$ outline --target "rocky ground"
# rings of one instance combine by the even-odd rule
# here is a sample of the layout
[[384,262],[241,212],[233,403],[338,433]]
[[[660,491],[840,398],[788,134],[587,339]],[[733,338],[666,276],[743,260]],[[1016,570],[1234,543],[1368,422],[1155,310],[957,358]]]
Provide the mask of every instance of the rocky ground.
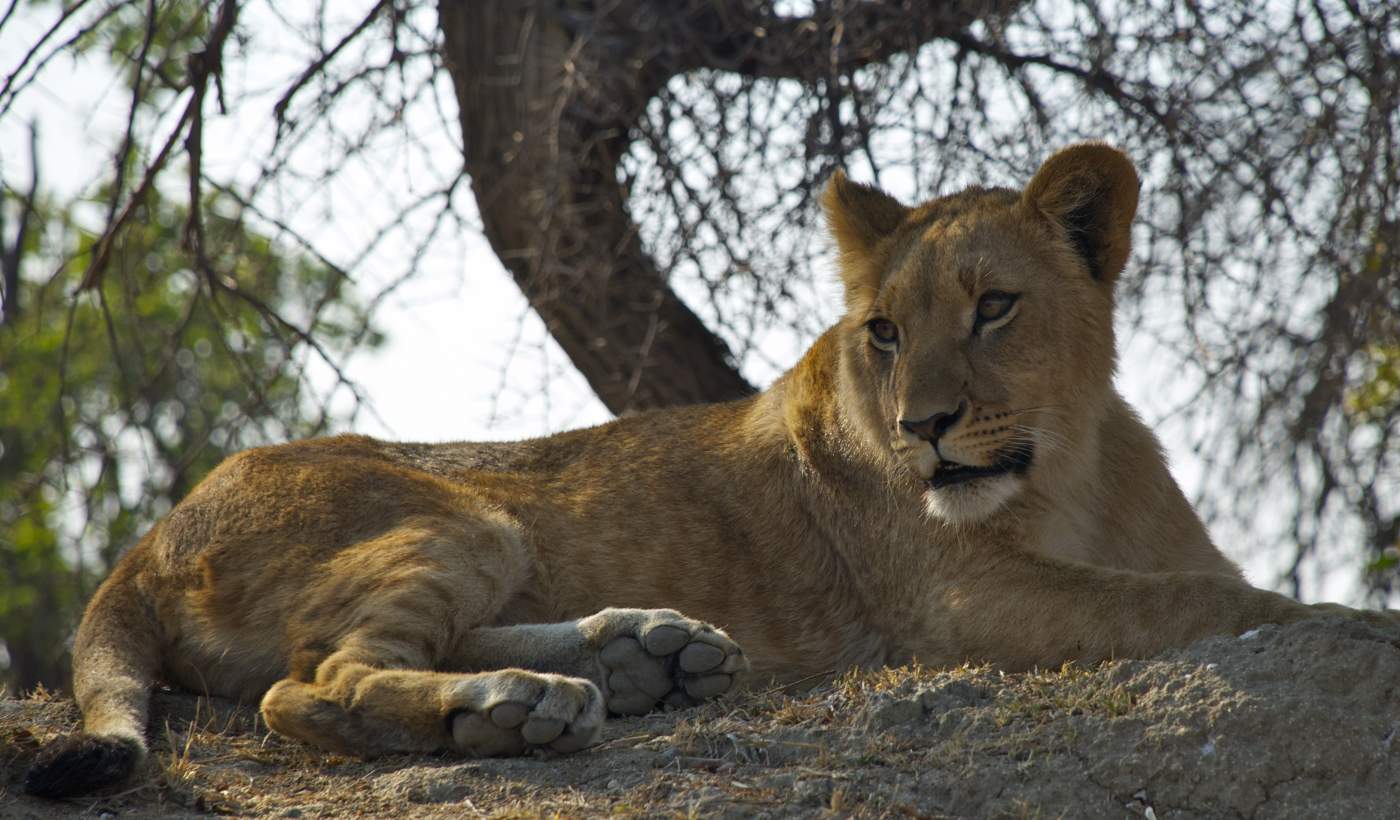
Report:
[[0,816],[26,818],[79,816],[178,817],[218,814],[283,817],[596,816],[798,816],[1274,818],[1400,818],[1400,637],[1359,623],[1319,620],[1210,640],[1149,660],[1011,676],[977,668],[937,671],[905,667],[820,681],[809,690],[752,692],[699,709],[611,721],[602,746],[564,758],[471,761],[406,756],[366,761],[322,754],[271,735],[251,711],[189,696],[158,694],[152,758],[142,778],[115,792],[82,800],[42,801],[20,794],[21,775],[40,744],[77,724],[71,702],[42,696],[0,702]]

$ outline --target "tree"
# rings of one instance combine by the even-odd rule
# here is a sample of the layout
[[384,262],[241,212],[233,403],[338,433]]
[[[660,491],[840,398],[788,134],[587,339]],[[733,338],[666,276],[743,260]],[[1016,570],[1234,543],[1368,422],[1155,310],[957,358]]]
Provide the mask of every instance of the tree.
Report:
[[[936,36],[956,32],[995,4],[984,2],[855,4],[825,4],[810,17],[777,18],[765,3],[659,2],[637,0],[605,4],[443,3],[439,8],[445,62],[457,93],[467,169],[482,206],[483,230],[556,340],[613,412],[737,397],[752,391],[724,341],[687,307],[645,245],[628,207],[629,186],[624,169],[653,102],[692,72],[732,70],[745,77],[815,84],[846,76]],[[839,25],[855,47],[828,49],[827,59],[809,59],[827,44]]]
[[325,431],[330,412],[307,413],[301,364],[305,346],[268,318],[270,307],[304,309],[327,303],[315,327],[316,344],[338,351],[356,343],[378,343],[356,302],[337,292],[340,281],[330,270],[299,255],[282,252],[226,215],[227,203],[217,196],[203,203],[210,261],[246,299],[202,291],[179,237],[189,213],[152,194],[112,248],[112,270],[101,286],[74,300],[68,295],[81,279],[96,236],[75,226],[70,210],[39,206],[44,237],[35,236],[25,253],[70,260],[45,281],[20,281],[27,308],[0,328],[0,563],[7,581],[0,593],[0,633],[8,658],[8,682],[15,691],[65,682],[66,642],[87,597],[125,548],[227,454],[250,446]]
[[[416,247],[401,276],[442,231],[481,229],[565,353],[613,412],[743,395],[781,364],[764,352],[774,326],[811,336],[821,304],[810,283],[822,253],[813,196],[832,169],[843,166],[912,198],[976,181],[1017,185],[1053,147],[1079,138],[1107,138],[1140,159],[1147,187],[1133,270],[1119,293],[1127,328],[1153,344],[1167,385],[1167,421],[1192,442],[1207,472],[1199,504],[1231,534],[1292,555],[1276,582],[1301,595],[1320,554],[1339,550],[1376,599],[1392,594],[1394,573],[1383,561],[1400,525],[1396,402],[1361,400],[1399,339],[1400,61],[1392,33],[1400,28],[1394,4],[1226,0],[1183,4],[1165,0],[1042,2],[867,0],[442,0],[434,11],[399,0],[369,0],[348,18],[343,5],[269,9],[252,2],[141,4],[112,0],[63,6],[0,86],[0,122],[46,64],[84,42],[101,42],[162,117],[132,117],[118,151],[110,211],[84,275],[90,288],[112,274],[104,250],[132,225],[128,214],[177,173],[192,205],[184,233],[200,288],[213,295],[221,278],[202,253],[205,191],[224,191],[260,226],[324,258],[334,256],[304,228],[307,194],[401,157],[429,181],[407,195],[392,193],[383,233],[335,259],[338,275],[353,276],[388,235]],[[265,105],[266,157],[252,177],[217,176],[205,168],[206,135],[234,112]],[[272,79],[238,83],[275,37],[297,44],[302,61]],[[430,151],[435,133],[461,149],[460,165]]]
[[[119,232],[100,234],[85,226],[94,201],[56,202],[42,194],[36,159],[26,191],[0,185],[0,249],[4,267],[0,332],[0,570],[6,582],[0,586],[0,680],[12,691],[67,685],[67,642],[87,598],[121,553],[227,454],[253,445],[324,432],[338,417],[330,396],[309,396],[307,364],[317,354],[330,361],[351,349],[379,344],[364,307],[337,270],[306,253],[282,247],[244,225],[242,205],[226,194],[210,191],[192,204],[168,201],[155,187],[124,203],[122,187],[138,146],[129,141],[114,179],[94,196],[125,223]],[[169,18],[145,49],[163,76],[179,76],[179,60],[161,57],[155,39],[172,49],[200,41],[206,32],[199,14]],[[150,113],[161,97],[138,76],[131,79],[133,119]],[[113,26],[107,46],[115,53],[145,40],[147,27]]]

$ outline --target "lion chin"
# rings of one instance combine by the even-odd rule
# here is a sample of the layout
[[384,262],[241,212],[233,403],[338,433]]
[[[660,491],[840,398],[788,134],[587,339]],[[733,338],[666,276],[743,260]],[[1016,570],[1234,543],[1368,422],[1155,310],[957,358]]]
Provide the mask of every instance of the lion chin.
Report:
[[925,511],[930,518],[954,524],[973,524],[989,518],[1003,508],[1021,490],[1022,478],[1013,474],[1003,473],[949,485],[935,487],[932,482],[923,495]]
[[927,487],[923,495],[926,514],[932,518],[950,523],[973,524],[988,518],[1000,510],[1021,490],[1025,476],[1033,461],[1033,447],[1019,447],[996,454],[991,464],[981,465],[964,464],[945,459],[936,462],[930,474],[923,480]]

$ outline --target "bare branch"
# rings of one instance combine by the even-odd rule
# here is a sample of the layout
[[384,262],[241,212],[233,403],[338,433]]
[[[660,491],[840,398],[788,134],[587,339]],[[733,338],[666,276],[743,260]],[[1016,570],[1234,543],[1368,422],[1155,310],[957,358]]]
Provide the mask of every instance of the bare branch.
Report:
[[[933,39],[953,36],[975,21],[1004,17],[1021,4],[1020,0],[947,0],[935,3],[924,0],[821,2],[810,17],[778,16],[765,4],[742,0],[690,3],[678,12],[674,4],[651,0],[642,4],[652,6],[659,31],[647,33],[646,41],[657,42],[674,52],[657,57],[675,74],[704,68],[732,72],[752,77],[793,79],[809,83],[883,62],[898,54],[907,54]],[[826,55],[826,60],[812,60],[813,55]]]
[[349,45],[365,33],[384,12],[392,7],[392,0],[380,0],[350,32],[343,37],[330,49],[324,52],[304,69],[300,75],[287,87],[273,107],[274,118],[279,136],[287,124],[286,114],[296,95],[308,85],[313,79],[318,78],[324,73],[328,65]]
[[[136,213],[182,137],[189,139],[188,129],[193,128],[197,121],[202,124],[204,94],[210,81],[221,72],[223,47],[234,26],[238,9],[237,0],[222,0],[216,20],[211,29],[204,49],[191,55],[189,86],[192,94],[179,119],[154,159],[147,167],[141,181],[119,214],[108,222],[94,246],[92,259],[77,290],[82,291],[99,287],[109,262],[116,238]],[[199,209],[197,196],[190,204],[192,213]],[[197,176],[191,192],[198,193]],[[197,159],[192,157],[192,163],[198,168]]]
[[12,244],[8,244],[6,221],[3,208],[3,199],[0,199],[0,271],[3,275],[3,288],[0,292],[0,320],[12,323],[22,310],[22,295],[20,287],[20,272],[31,225],[35,213],[40,181],[40,170],[38,152],[38,124],[32,121],[29,125],[29,146],[31,177],[28,193],[19,197],[21,202],[17,228]]

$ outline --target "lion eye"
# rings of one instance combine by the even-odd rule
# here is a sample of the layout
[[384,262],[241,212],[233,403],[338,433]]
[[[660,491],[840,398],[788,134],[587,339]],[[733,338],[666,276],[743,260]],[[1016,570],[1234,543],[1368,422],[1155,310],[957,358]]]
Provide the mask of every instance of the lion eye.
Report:
[[882,318],[877,318],[867,322],[867,328],[872,342],[876,347],[886,351],[894,349],[898,342],[898,328],[892,321]]
[[985,324],[995,322],[1008,316],[1018,299],[1020,295],[997,291],[989,291],[981,296],[978,302],[975,326],[979,327]]

